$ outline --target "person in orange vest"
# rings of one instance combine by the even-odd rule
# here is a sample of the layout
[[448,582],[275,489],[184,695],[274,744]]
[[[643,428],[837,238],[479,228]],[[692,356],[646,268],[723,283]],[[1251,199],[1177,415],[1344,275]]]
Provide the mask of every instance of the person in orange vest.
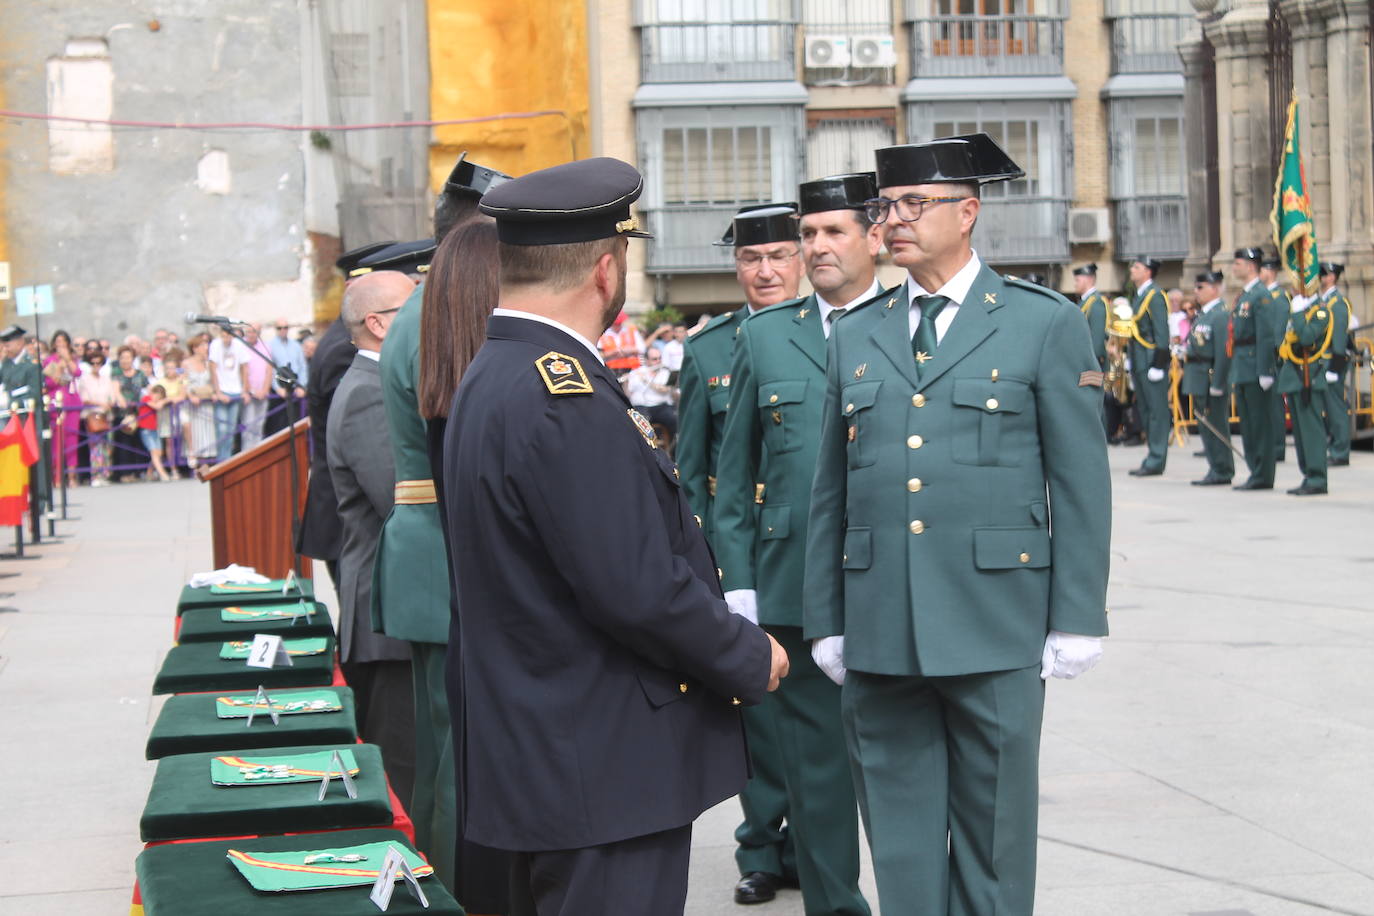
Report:
[[621,311],[617,316],[612,326],[599,339],[598,346],[605,358],[607,367],[619,375],[623,374],[639,367],[645,347],[645,343],[642,335],[634,323],[628,320],[625,312]]

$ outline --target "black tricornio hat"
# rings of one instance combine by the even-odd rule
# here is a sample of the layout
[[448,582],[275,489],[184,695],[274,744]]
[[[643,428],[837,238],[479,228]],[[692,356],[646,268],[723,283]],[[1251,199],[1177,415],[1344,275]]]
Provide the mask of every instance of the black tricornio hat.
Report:
[[1336,262],[1319,262],[1319,275],[1333,275],[1339,278],[1344,272],[1344,265]]
[[1264,257],[1262,250],[1257,247],[1238,248],[1234,254],[1234,258],[1238,260],[1247,260],[1258,264],[1261,263]]
[[1096,263],[1089,263],[1073,269],[1072,273],[1076,276],[1090,276],[1095,277],[1098,271]]
[[1223,274],[1218,271],[1210,271],[1196,274],[1195,283],[1204,283],[1218,286],[1222,285],[1224,278]]
[[630,214],[630,206],[642,193],[643,179],[638,170],[622,161],[607,156],[571,162],[533,172],[505,182],[487,192],[479,202],[479,210],[496,219],[499,242],[527,246],[570,244],[616,237],[653,238],[650,234],[640,230],[638,219]]
[[1161,260],[1147,256],[1140,256],[1132,259],[1131,263],[1140,263],[1150,270],[1152,275],[1156,273],[1162,265]]
[[1023,275],[1023,279],[1029,282],[1042,287],[1047,287],[1047,281],[1044,275],[1032,272]]
[[985,132],[933,140],[927,143],[909,144],[878,149],[875,153],[877,182],[880,187],[904,186],[931,183],[985,183],[1022,178],[1026,174]]
[[741,247],[779,242],[800,242],[800,231],[797,204],[790,203],[758,205],[741,209],[734,218],[721,239],[715,245],[725,247]]
[[472,198],[479,198],[502,183],[512,180],[511,176],[494,169],[477,164],[466,160],[467,154],[465,150],[460,155],[444,186],[444,192]]
[[867,172],[826,177],[801,184],[799,191],[800,208],[800,215],[837,210],[864,210],[866,201],[877,196],[876,175],[872,172]]
[[1282,261],[1275,255],[1266,255],[1261,262],[1261,267],[1267,269],[1278,270],[1282,268]]
[[385,248],[364,259],[354,271],[355,276],[374,271],[396,271],[404,273],[427,273],[437,247],[433,238],[411,242],[396,243]]
[[397,244],[394,240],[374,243],[352,249],[342,254],[336,261],[336,266],[347,277],[354,276],[354,272],[363,260],[390,246]]
[[0,341],[8,342],[15,339],[24,337],[27,333],[26,329],[21,327],[16,324],[11,324],[0,331]]

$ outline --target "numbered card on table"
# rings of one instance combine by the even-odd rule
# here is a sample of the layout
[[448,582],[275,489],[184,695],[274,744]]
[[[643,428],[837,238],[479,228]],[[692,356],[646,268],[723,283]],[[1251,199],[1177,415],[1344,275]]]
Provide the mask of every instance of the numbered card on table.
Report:
[[[282,646],[290,657],[312,656],[325,653],[328,648],[328,637],[292,639],[282,640]],[[223,643],[219,655],[222,660],[242,660],[249,659],[254,642],[246,640],[236,640]]]
[[227,607],[220,610],[220,618],[222,622],[231,623],[237,622],[250,623],[266,621],[286,620],[301,617],[307,618],[316,613],[315,602],[302,600],[296,602],[280,604],[272,604],[243,607]]
[[250,852],[228,849],[227,858],[255,890],[263,892],[314,890],[371,885],[376,882],[389,849],[398,848],[406,863],[417,878],[423,878],[433,874],[433,868],[416,853],[408,849],[400,849],[392,843],[382,842],[347,847],[291,852]]
[[[211,779],[213,784],[226,787],[311,782],[321,782],[327,774],[330,779],[342,778],[341,771],[333,764],[334,750],[295,755],[259,756],[248,758],[230,754],[217,756],[211,759]],[[360,772],[351,750],[341,749],[337,752],[349,776],[355,776]]]
[[254,711],[260,714],[266,714],[272,711],[285,715],[340,712],[344,708],[337,692],[330,689],[319,689],[284,694],[271,698],[270,705],[257,700],[256,695],[218,696],[215,700],[217,718],[223,719],[244,718]]

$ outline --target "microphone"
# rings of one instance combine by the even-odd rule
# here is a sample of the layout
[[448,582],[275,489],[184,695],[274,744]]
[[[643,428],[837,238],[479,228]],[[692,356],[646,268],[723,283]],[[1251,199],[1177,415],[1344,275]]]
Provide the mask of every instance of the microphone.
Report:
[[222,326],[235,326],[247,324],[244,322],[237,321],[226,316],[206,315],[201,315],[191,312],[187,312],[184,317],[185,323],[189,324],[198,323],[205,323],[214,324]]

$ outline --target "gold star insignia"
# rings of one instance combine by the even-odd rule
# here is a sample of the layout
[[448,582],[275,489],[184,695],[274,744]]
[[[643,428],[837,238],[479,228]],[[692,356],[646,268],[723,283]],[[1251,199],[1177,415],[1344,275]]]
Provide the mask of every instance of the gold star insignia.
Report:
[[996,294],[990,292],[984,294],[984,302],[991,304],[996,304]]
[[923,351],[916,351],[915,358],[918,363],[922,365],[926,362],[933,358],[933,356],[928,354]]

